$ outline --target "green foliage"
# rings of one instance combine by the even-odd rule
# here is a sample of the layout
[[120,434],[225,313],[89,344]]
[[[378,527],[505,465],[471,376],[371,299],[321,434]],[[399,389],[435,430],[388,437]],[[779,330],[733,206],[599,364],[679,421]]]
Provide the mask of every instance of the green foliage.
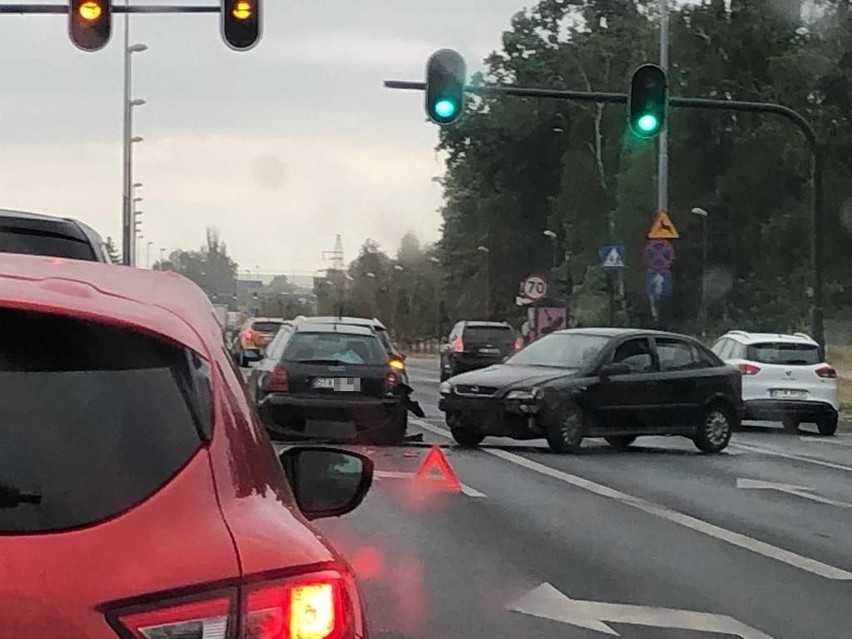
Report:
[[167,261],[154,263],[153,270],[168,270],[177,271],[197,284],[211,299],[214,303],[232,304],[236,289],[237,264],[228,256],[226,244],[221,241],[217,229],[206,228],[206,244],[198,250],[190,251],[179,249],[170,254]]
[[[441,128],[438,148],[446,153],[442,238],[437,248],[443,265],[450,318],[481,316],[485,266],[478,245],[490,248],[492,315],[511,317],[517,284],[526,274],[550,270],[552,245],[543,230],[555,230],[560,267],[569,268],[575,288],[570,304],[582,324],[610,321],[609,287],[598,265],[600,245],[612,242],[627,245],[629,270],[612,286],[614,322],[644,324],[651,322],[641,253],[656,206],[656,142],[638,140],[626,133],[625,107],[500,97],[473,97],[457,126]],[[670,164],[669,212],[682,236],[676,243],[675,294],[664,303],[664,323],[671,328],[694,328],[700,305],[702,220],[689,212],[697,205],[711,212],[708,224],[710,315],[714,327],[807,327],[811,198],[809,150],[795,125],[778,117],[727,112],[673,109],[669,118]],[[852,285],[846,276],[852,266],[852,252],[846,250],[852,218],[852,11],[848,2],[826,0],[803,19],[799,0],[709,0],[673,5],[671,17],[670,95],[782,102],[802,113],[816,126],[826,157],[826,293],[829,313],[852,304]],[[641,63],[658,61],[657,2],[649,0],[543,0],[514,16],[499,49],[486,58],[486,72],[471,81],[578,90],[626,92],[632,72]]]

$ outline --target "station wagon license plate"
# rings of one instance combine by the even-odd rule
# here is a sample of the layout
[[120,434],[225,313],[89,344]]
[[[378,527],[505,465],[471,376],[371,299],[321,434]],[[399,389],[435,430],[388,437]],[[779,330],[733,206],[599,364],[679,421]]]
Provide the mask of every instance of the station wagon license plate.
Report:
[[770,390],[770,394],[773,399],[782,399],[797,400],[806,399],[809,392],[802,390],[780,389]]
[[500,353],[499,349],[495,348],[480,348],[478,353],[485,355],[497,355]]
[[314,378],[312,384],[313,389],[322,390],[329,390],[343,392],[360,392],[361,382],[360,378]]

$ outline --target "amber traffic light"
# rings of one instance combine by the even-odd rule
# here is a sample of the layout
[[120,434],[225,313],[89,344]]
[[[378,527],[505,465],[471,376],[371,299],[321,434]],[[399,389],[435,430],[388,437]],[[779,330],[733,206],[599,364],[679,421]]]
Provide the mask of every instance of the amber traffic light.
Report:
[[83,51],[92,52],[102,49],[109,41],[111,34],[111,28],[112,0],[70,0],[69,13],[69,35],[74,45]]
[[261,33],[261,0],[221,0],[221,19],[222,37],[230,48],[240,51],[245,51],[254,47],[259,40]]

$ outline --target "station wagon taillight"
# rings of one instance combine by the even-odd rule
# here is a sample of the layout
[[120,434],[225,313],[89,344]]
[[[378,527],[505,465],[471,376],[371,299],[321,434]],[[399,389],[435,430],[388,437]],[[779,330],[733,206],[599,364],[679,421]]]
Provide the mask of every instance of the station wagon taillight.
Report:
[[289,375],[287,370],[283,367],[277,364],[271,371],[267,384],[267,391],[281,393],[289,393]]
[[464,349],[464,343],[461,337],[454,339],[453,346],[453,351],[456,352],[462,352]]
[[832,366],[826,365],[816,369],[815,373],[822,378],[836,378],[837,376],[836,371]]
[[395,371],[391,370],[386,373],[384,380],[384,388],[386,392],[390,392],[394,390],[400,383],[400,377]]
[[522,350],[523,346],[523,339],[519,337],[520,338],[516,338],[513,344],[513,350],[516,352]]
[[221,594],[207,599],[173,605],[168,604],[117,616],[118,624],[135,639],[352,639],[356,636],[352,602],[343,577],[333,569],[307,576],[292,579],[264,582],[246,587],[241,602],[241,614],[237,615],[236,604],[237,598]]
[[741,373],[745,376],[751,376],[755,375],[759,373],[761,369],[754,364],[746,362],[741,362],[737,366]]

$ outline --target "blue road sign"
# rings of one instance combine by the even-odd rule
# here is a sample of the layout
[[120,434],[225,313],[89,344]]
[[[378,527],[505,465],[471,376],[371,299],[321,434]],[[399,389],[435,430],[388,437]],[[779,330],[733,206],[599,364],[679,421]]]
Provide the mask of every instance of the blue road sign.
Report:
[[648,270],[646,273],[646,292],[649,297],[658,298],[669,296],[671,294],[673,285],[672,272],[669,270]]
[[611,270],[621,270],[626,268],[625,251],[625,247],[621,245],[605,245],[601,247],[600,254],[601,264],[604,269]]
[[652,239],[647,242],[644,251],[644,260],[647,268],[654,271],[670,270],[675,258],[675,251],[674,247],[668,240],[662,239]]

